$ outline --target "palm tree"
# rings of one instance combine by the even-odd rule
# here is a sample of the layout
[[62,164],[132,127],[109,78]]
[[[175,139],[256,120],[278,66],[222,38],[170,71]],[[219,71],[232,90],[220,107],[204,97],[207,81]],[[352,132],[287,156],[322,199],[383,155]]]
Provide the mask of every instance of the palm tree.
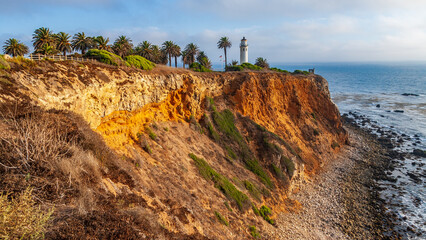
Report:
[[45,55],[53,55],[58,53],[59,51],[52,46],[48,45],[49,44],[45,44],[40,48],[39,48],[34,52],[37,53]]
[[199,49],[198,46],[193,43],[188,44],[185,48],[185,50],[188,56],[189,64],[192,64],[194,62],[195,58],[194,56],[198,53]]
[[66,53],[71,51],[70,35],[66,33],[62,32],[58,32],[60,33],[54,35],[54,37],[56,44],[56,49],[63,53],[64,56],[66,56]]
[[200,51],[199,53],[198,51],[197,57],[198,58],[196,58],[199,63],[203,66],[209,69],[211,68],[211,63],[209,59],[205,53],[204,51]]
[[120,35],[115,41],[112,48],[113,48],[114,52],[121,57],[125,57],[125,56],[129,55],[133,47],[132,40],[127,37],[123,35]]
[[165,52],[161,51],[158,45],[152,45],[151,48],[151,59],[149,59],[155,63],[164,63],[164,56],[167,64],[167,56],[163,53]]
[[255,66],[256,65],[263,68],[269,68],[269,63],[268,65],[267,60],[261,57],[258,57],[255,62]]
[[225,62],[225,66],[227,66],[227,53],[226,49],[231,47],[232,45],[233,44],[229,41],[228,37],[221,37],[217,44],[218,48],[221,49],[223,48],[224,50]]
[[109,38],[104,38],[103,36],[99,36],[94,38],[93,37],[93,42],[96,48],[100,50],[103,50],[110,51],[112,46],[108,45],[109,41]]
[[171,59],[172,55],[173,47],[175,44],[174,45],[173,41],[166,41],[161,45],[163,46],[162,49],[167,55],[169,60],[169,66],[171,66]]
[[3,47],[3,51],[6,55],[7,54],[14,56],[12,57],[21,56],[28,53],[29,51],[28,47],[24,44],[19,42],[18,40],[14,38],[11,38],[5,41],[5,45]]
[[93,39],[90,37],[86,36],[84,32],[80,32],[82,33],[78,33],[73,36],[72,45],[73,50],[79,51],[80,50],[82,55],[84,55],[86,51],[92,47],[93,43]]
[[54,43],[53,33],[51,32],[49,28],[46,28],[42,27],[35,30],[33,36],[33,44],[35,51],[36,51],[41,48],[45,45],[50,46]]
[[153,47],[151,43],[147,41],[144,41],[138,45],[135,49],[136,54],[137,54],[151,61],[152,61],[153,53]]
[[181,50],[180,46],[179,46],[175,44],[174,44],[172,48],[172,52],[171,53],[172,55],[175,59],[175,66],[177,69],[177,57],[181,56]]
[[185,67],[185,65],[188,64],[189,60],[188,55],[186,51],[182,51],[181,54],[183,66],[184,69]]

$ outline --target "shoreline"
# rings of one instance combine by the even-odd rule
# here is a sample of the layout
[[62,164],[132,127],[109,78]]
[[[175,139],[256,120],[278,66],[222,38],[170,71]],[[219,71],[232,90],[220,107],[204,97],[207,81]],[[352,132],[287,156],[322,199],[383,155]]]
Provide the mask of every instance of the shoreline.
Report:
[[277,217],[277,228],[272,235],[276,239],[402,239],[402,235],[395,230],[395,217],[386,211],[385,202],[379,197],[380,189],[377,180],[382,178],[389,167],[388,149],[383,146],[369,133],[350,123],[345,123],[344,125],[349,134],[349,145],[343,146],[340,153],[326,164],[322,172],[312,178],[309,182],[302,186],[299,192],[293,194],[290,198],[299,201],[303,206],[301,210],[296,212],[282,213]]

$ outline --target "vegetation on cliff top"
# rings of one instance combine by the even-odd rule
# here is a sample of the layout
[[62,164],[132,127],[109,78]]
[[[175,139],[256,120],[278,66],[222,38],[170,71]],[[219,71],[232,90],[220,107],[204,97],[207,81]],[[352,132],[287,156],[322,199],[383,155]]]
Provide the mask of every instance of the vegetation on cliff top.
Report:
[[3,55],[0,55],[0,69],[10,69],[10,66],[4,58]]
[[250,70],[254,70],[257,71],[262,70],[262,67],[248,63],[244,63],[240,65],[238,65],[226,66],[226,71],[242,71],[246,69]]
[[195,62],[193,63],[188,67],[192,70],[198,72],[211,72],[213,71],[205,67],[199,63],[197,62]]
[[126,62],[131,66],[134,67],[144,70],[152,70],[155,66],[155,64],[148,60],[143,57],[136,55],[132,55],[125,57]]
[[111,65],[117,66],[124,65],[124,63],[123,59],[119,56],[105,50],[91,49],[84,55],[89,58],[95,59],[100,62]]

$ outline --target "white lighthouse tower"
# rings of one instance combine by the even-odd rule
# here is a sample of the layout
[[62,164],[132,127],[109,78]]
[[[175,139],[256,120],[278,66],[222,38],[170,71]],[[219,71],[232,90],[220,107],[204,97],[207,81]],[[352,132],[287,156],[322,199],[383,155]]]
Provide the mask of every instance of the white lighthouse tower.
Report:
[[240,50],[240,64],[245,63],[249,62],[248,61],[248,47],[247,40],[244,36],[242,40],[241,39]]

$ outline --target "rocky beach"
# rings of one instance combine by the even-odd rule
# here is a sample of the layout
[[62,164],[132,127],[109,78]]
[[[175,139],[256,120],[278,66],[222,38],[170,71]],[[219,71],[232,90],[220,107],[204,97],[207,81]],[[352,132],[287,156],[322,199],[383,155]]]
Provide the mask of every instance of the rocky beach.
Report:
[[403,239],[406,231],[399,232],[395,230],[395,216],[387,211],[383,200],[378,196],[381,189],[377,183],[378,180],[386,177],[386,172],[390,167],[390,159],[389,150],[381,144],[369,133],[352,124],[347,122],[345,127],[349,134],[350,144],[345,146],[335,160],[326,163],[321,173],[313,177],[313,179],[305,185],[301,186],[300,190],[291,196],[295,200],[299,201],[302,206],[300,210],[283,213],[277,218],[277,229],[273,236],[277,239]]

